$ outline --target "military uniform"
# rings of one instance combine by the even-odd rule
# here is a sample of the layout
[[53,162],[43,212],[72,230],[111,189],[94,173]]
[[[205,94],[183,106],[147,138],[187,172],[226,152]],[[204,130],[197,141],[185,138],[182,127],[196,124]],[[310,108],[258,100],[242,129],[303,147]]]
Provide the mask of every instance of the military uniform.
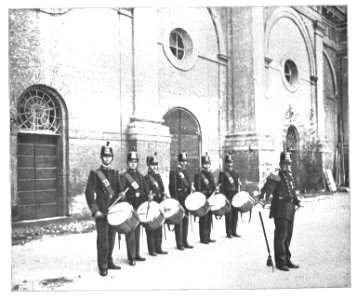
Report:
[[177,166],[176,170],[171,170],[169,177],[169,190],[171,197],[179,201],[179,202],[185,210],[185,216],[179,224],[175,225],[175,236],[177,248],[181,250],[185,248],[192,248],[192,246],[188,244],[187,238],[188,236],[188,226],[189,222],[188,218],[189,212],[185,205],[185,200],[191,192],[191,184],[187,170],[182,168],[179,162],[187,162],[187,156],[184,151],[178,155],[178,159],[179,163]]
[[[160,204],[164,199],[164,194],[165,190],[163,182],[160,174],[154,171],[149,168],[147,175],[145,177],[147,181],[148,189],[153,192],[153,200]],[[149,254],[155,256],[156,253],[163,254],[167,254],[167,252],[162,250],[162,232],[163,226],[161,226],[153,231],[146,227],[147,242]],[[147,166],[153,165],[157,166],[158,164],[156,153],[155,152],[154,156],[147,156]]]
[[[125,201],[131,204],[136,211],[140,205],[146,201],[147,201],[149,192],[145,178],[137,169],[134,170],[129,168],[122,176],[124,181],[123,188],[124,190],[128,188]],[[135,229],[126,235],[126,239],[127,253],[128,259],[131,265],[135,265],[135,261],[144,261],[145,259],[140,256],[140,233],[141,225],[139,224]],[[127,161],[134,160],[138,161],[138,157],[134,147],[131,152],[129,152]]]
[[[207,199],[212,195],[216,188],[214,177],[212,173],[207,168],[207,170],[203,168],[199,174],[195,174],[194,181],[194,185],[196,190],[204,194]],[[211,231],[212,221],[212,214],[210,210],[208,213],[203,216],[199,218],[199,234],[201,242],[207,244],[215,241],[210,238]],[[206,156],[201,156],[201,164],[210,164],[210,158],[206,152]]]
[[[120,176],[117,171],[112,169],[108,166],[102,165],[99,169],[90,171],[85,192],[86,200],[89,208],[93,217],[95,217],[98,212],[102,213],[103,215],[95,219],[97,234],[97,261],[100,272],[101,275],[105,276],[108,268],[121,268],[114,265],[112,255],[115,242],[116,230],[108,223],[106,215],[108,213],[108,209],[123,190],[120,181]],[[108,154],[112,155],[112,148],[110,148],[108,142],[107,147],[103,146],[101,150],[101,157]]]
[[[290,245],[293,231],[296,206],[300,206],[300,202],[297,197],[296,192],[296,187],[293,175],[290,170],[283,170],[280,168],[278,172],[273,173],[269,175],[266,182],[261,190],[261,197],[267,199],[272,195],[272,200],[270,210],[270,218],[274,218],[275,227],[274,236],[274,253],[276,266],[280,269],[287,270],[296,267],[291,261]],[[283,152],[281,155],[280,161],[290,161],[290,156]]]
[[[230,204],[235,194],[239,192],[239,176],[237,172],[233,170],[227,170],[219,172],[219,177],[218,184],[220,184],[220,192],[229,200]],[[237,234],[238,214],[238,209],[232,206],[231,210],[225,215],[225,219],[226,233],[228,238],[231,238],[232,236],[241,237]],[[232,154],[228,154],[225,159],[225,163],[233,163],[233,159],[231,155]]]

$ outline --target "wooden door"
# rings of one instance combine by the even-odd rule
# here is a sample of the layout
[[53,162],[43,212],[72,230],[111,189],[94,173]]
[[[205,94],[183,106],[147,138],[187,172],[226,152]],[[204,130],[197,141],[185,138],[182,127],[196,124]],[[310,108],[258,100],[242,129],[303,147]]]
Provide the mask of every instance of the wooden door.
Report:
[[175,169],[177,164],[177,156],[181,151],[185,150],[188,156],[188,172],[192,181],[194,174],[198,172],[200,167],[200,148],[201,138],[200,131],[198,123],[193,115],[187,111],[179,108],[170,110],[164,117],[166,127],[167,125],[170,129],[170,133],[172,137],[170,148],[170,165],[171,169]]
[[22,133],[18,135],[18,148],[17,152],[18,164],[18,198],[19,218],[20,220],[44,218],[49,217],[53,217],[58,215],[58,202],[57,189],[58,185],[57,170],[57,135],[28,134]]

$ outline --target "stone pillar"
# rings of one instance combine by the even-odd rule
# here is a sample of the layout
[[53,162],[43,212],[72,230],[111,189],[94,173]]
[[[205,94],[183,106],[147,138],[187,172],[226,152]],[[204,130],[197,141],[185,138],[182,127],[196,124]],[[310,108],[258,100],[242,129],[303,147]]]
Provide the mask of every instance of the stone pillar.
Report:
[[[319,175],[320,173],[322,177],[326,168],[331,168],[332,156],[331,158],[332,153],[325,136],[325,121],[324,100],[324,96],[323,85],[324,81],[323,58],[323,40],[325,28],[319,21],[315,21],[314,26],[315,47],[316,69],[316,76],[315,80],[316,92],[315,94],[316,98],[316,107],[317,129],[317,137],[318,147],[316,155],[317,155],[318,166],[320,166]],[[318,188],[327,188],[325,180],[322,180],[323,185]]]
[[273,148],[272,138],[266,133],[264,120],[266,120],[266,102],[264,93],[265,79],[264,46],[264,7],[232,7],[231,34],[231,57],[229,77],[232,90],[228,105],[228,112],[229,118],[228,131],[224,146],[225,151],[233,150],[234,154],[235,163],[241,178],[245,180],[258,182],[261,176],[261,165],[272,159],[271,155]]
[[158,70],[157,21],[158,17],[156,8],[135,8],[133,14],[133,41],[134,63],[134,110],[128,130],[128,142],[129,150],[132,146],[136,146],[140,159],[139,166],[139,170],[146,173],[146,156],[158,152],[158,156],[161,172],[168,176],[170,164],[170,146],[171,138],[169,128],[163,125],[163,121],[162,116],[158,115],[159,110],[158,93]]

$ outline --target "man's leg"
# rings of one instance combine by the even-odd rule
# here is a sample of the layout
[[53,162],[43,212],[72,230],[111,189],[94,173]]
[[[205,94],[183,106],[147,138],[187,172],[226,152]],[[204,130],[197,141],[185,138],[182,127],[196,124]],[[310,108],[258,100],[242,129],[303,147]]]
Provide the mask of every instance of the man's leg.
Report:
[[285,245],[288,234],[287,231],[288,227],[288,223],[289,221],[282,218],[274,218],[275,227],[274,236],[274,249],[275,263],[277,267],[286,267],[286,263],[287,255],[286,247]]

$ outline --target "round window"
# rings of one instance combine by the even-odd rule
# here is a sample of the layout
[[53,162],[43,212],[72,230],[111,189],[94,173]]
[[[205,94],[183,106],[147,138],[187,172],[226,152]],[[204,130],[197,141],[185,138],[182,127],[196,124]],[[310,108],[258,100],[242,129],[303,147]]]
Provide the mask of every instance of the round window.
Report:
[[197,60],[198,54],[197,47],[194,46],[194,43],[190,35],[183,28],[177,27],[173,29],[165,30],[163,37],[163,46],[164,52],[166,56],[172,65],[177,68],[184,71],[190,70],[195,64]]
[[185,46],[183,37],[178,30],[173,30],[170,34],[169,42],[170,48],[170,49],[173,54],[177,59],[181,60],[184,58],[185,50]]
[[298,73],[296,65],[292,60],[287,60],[284,65],[284,74],[286,79],[288,83],[292,85],[293,84],[296,82],[298,75]]
[[294,61],[290,59],[286,59],[283,64],[282,73],[283,81],[286,88],[292,92],[294,92],[298,87],[299,80],[298,73],[298,69]]

